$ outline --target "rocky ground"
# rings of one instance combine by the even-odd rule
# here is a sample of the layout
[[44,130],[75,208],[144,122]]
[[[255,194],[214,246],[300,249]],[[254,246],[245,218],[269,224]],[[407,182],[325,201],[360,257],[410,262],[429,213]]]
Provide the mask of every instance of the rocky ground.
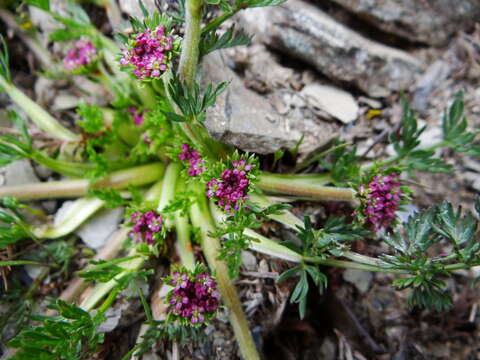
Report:
[[[321,2],[291,0],[277,8],[253,9],[240,13],[235,20],[255,36],[252,46],[232,49],[209,57],[204,61],[202,75],[205,81],[232,80],[228,90],[209,114],[207,124],[212,135],[239,148],[264,154],[265,167],[272,165],[272,153],[280,149],[293,148],[304,137],[300,145],[301,159],[337,136],[355,145],[366,159],[374,159],[390,152],[386,135],[397,128],[401,114],[401,91],[410,101],[420,120],[429,127],[422,138],[426,146],[439,136],[442,113],[458,90],[465,92],[466,114],[473,129],[480,126],[480,23],[480,3],[475,0],[404,1],[384,0],[330,0]],[[389,275],[329,269],[329,288],[325,294],[312,294],[306,319],[300,321],[295,307],[287,303],[293,283],[276,284],[275,280],[290,264],[245,251],[243,270],[238,284],[255,339],[263,349],[266,359],[323,359],[327,360],[376,359],[480,359],[478,301],[480,293],[470,283],[475,271],[460,271],[449,285],[454,294],[455,306],[450,312],[440,314],[429,311],[410,311],[406,306],[407,293],[391,290]],[[0,29],[9,35],[9,44],[16,59],[13,71],[14,81],[61,119],[70,120],[79,100],[80,88],[90,90],[90,101],[103,102],[105,98],[96,84],[68,83],[31,75],[40,68],[38,61],[3,20]],[[480,161],[444,152],[444,157],[456,167],[453,175],[416,174],[411,181],[415,191],[413,208],[424,208],[445,199],[469,209],[480,187]],[[98,359],[118,359],[135,341],[142,319],[139,300],[124,300],[115,305],[104,346]],[[180,359],[235,359],[239,356],[227,318],[223,313],[207,330],[207,337],[197,345],[192,344],[181,350]],[[108,210],[77,233],[84,242],[82,247],[96,249],[102,246],[122,216]],[[23,161],[7,167],[1,174],[2,184],[49,180],[54,174]],[[351,211],[347,204],[303,203],[294,205],[296,214],[310,214],[319,225],[332,213],[342,214]],[[354,243],[357,251],[374,255],[382,252],[382,245],[378,241],[367,240]],[[161,345],[148,358],[175,358],[177,349]],[[269,236],[284,239],[292,235],[286,230],[274,224],[263,229]],[[65,202],[46,201],[39,204],[51,215]],[[128,0],[120,0],[124,13],[138,14],[138,8]],[[54,297],[61,288],[61,284],[45,285],[47,294]],[[287,156],[273,170],[284,171],[293,165]],[[97,23],[103,24],[107,17],[98,9],[91,7]],[[32,13],[33,19],[48,33],[48,21]],[[144,1],[145,5],[155,7],[153,1]],[[0,94],[0,105],[8,101]],[[149,289],[156,289],[153,281]],[[104,235],[97,236],[100,228]]]

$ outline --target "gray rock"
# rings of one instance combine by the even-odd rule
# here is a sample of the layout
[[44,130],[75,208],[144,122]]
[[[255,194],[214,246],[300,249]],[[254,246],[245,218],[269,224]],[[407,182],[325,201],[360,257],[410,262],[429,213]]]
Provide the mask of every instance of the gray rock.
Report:
[[245,87],[242,80],[231,70],[227,67],[224,52],[216,52],[209,55],[203,60],[201,72],[203,85],[225,81],[231,81],[224,93],[219,96],[215,105],[207,110],[206,128],[212,136],[218,140],[237,147],[246,151],[253,151],[264,154],[273,153],[282,148],[293,148],[304,135],[299,150],[302,154],[310,152],[329,141],[336,133],[338,129],[337,125],[327,121],[320,122],[320,120],[306,115],[304,109],[306,102],[303,97],[289,89],[276,89],[269,97],[263,96]]
[[245,267],[247,271],[253,271],[257,269],[257,260],[255,256],[249,251],[242,251],[241,254],[242,258],[242,262]]
[[20,185],[34,183],[40,182],[35,173],[31,164],[26,158],[21,160],[15,161],[7,165],[4,169],[5,185]]
[[449,75],[452,69],[450,64],[442,60],[438,60],[431,64],[417,82],[412,103],[412,107],[416,110],[423,112],[427,110],[428,102],[429,97],[433,90],[445,81]]
[[100,211],[81,226],[75,233],[81,238],[83,242],[91,248],[97,250],[103,247],[106,241],[117,228],[123,216],[123,208],[116,208],[112,209],[105,209]]
[[[119,5],[121,10],[130,16],[134,17],[141,20],[144,18],[141,9],[139,5],[139,1],[125,0],[119,0]],[[155,4],[155,0],[143,0],[142,2],[146,9],[151,13],[157,9],[156,5]]]
[[332,0],[358,15],[384,31],[395,34],[410,40],[423,42],[438,46],[445,45],[454,33],[468,28],[480,15],[480,2],[476,0],[441,0],[429,1],[407,0]]
[[217,84],[223,81],[230,81],[229,87],[218,97],[215,105],[207,110],[207,119],[205,124],[210,134],[218,140],[248,151],[254,151],[258,153],[272,153],[282,148],[293,148],[301,136],[301,132],[293,130],[288,118],[279,115],[267,99],[244,87],[243,83],[237,75],[227,67],[224,58],[218,51],[207,56],[202,63],[202,70],[203,78],[202,83],[206,84],[211,83]]
[[347,124],[353,121],[357,118],[359,110],[359,106],[351,94],[347,92],[332,86],[314,83],[304,87],[300,93],[300,94],[306,98],[309,105],[315,108],[321,109],[334,118],[339,120],[345,124]]
[[343,272],[343,276],[344,280],[353,284],[358,290],[362,294],[366,293],[370,286],[373,276],[371,272],[356,270],[347,269]]
[[365,38],[341,24],[317,8],[307,3],[297,0],[291,0],[283,5],[271,8],[261,8],[249,9],[239,14],[246,28],[255,33],[257,38],[264,43],[279,50],[303,60],[309,63],[329,78],[351,83],[364,91],[371,97],[380,97],[387,96],[392,92],[407,88],[413,83],[416,72],[421,69],[422,65],[420,61],[406,52],[383,45]]

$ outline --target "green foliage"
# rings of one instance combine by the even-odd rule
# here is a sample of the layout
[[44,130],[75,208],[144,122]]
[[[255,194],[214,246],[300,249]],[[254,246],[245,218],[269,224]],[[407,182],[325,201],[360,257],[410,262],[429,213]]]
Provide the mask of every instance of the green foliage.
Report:
[[305,316],[307,301],[307,296],[310,289],[308,277],[310,277],[321,293],[322,293],[327,286],[328,282],[326,275],[322,273],[319,269],[314,266],[303,263],[282,273],[276,282],[281,282],[293,276],[298,276],[299,280],[292,293],[290,300],[291,303],[298,303],[300,317],[302,320]]
[[34,6],[46,11],[49,11],[50,9],[50,4],[49,0],[23,0],[29,5]]
[[82,359],[89,355],[93,355],[98,345],[103,342],[104,335],[97,333],[97,328],[105,319],[104,315],[100,312],[92,315],[76,306],[65,302],[61,300],[58,300],[49,307],[54,310],[58,311],[58,316],[51,317],[40,315],[33,316],[31,317],[42,324],[32,329],[27,329],[21,332],[17,337],[10,341],[9,346],[19,349],[11,359],[14,360],[28,360],[32,359],[45,360],[56,360],[60,359],[71,360]]
[[11,82],[12,81],[11,77],[9,61],[9,54],[7,45],[4,37],[0,33],[0,76],[2,76],[7,82]]
[[103,115],[99,107],[92,105],[81,104],[77,110],[77,114],[83,119],[76,123],[88,134],[95,134],[99,132],[104,129]]
[[16,200],[7,196],[0,201],[0,248],[4,248],[8,245],[12,245],[21,240],[27,238],[31,238],[33,235],[30,230],[30,226],[26,223],[24,218],[20,211],[22,205]]
[[245,8],[260,7],[273,6],[277,6],[282,4],[287,1],[285,0],[236,0],[236,6],[239,8]]
[[212,237],[223,238],[221,245],[219,259],[226,261],[229,269],[229,274],[230,278],[234,279],[238,277],[242,262],[241,251],[247,249],[250,245],[251,241],[256,241],[243,233],[246,228],[259,228],[265,220],[268,220],[268,216],[281,214],[292,206],[285,204],[275,204],[262,208],[248,201],[243,207],[229,215],[226,218],[216,231],[210,234]]
[[242,30],[235,32],[234,29],[234,25],[232,25],[225,33],[220,36],[214,31],[209,32],[203,35],[202,40],[200,44],[200,56],[204,56],[216,50],[228,48],[242,45],[246,46],[250,45],[253,36],[249,35]]
[[[292,242],[284,244],[298,253],[303,255],[304,259],[324,259],[334,256],[341,256],[348,248],[348,243],[358,239],[366,237],[370,233],[354,224],[347,224],[344,217],[336,218],[329,218],[325,224],[323,229],[315,230],[312,226],[310,218],[306,216],[304,219],[304,227],[298,227],[298,234],[300,241],[300,246]],[[313,283],[317,286],[320,292],[323,292],[327,285],[328,279],[319,269],[312,265],[301,264],[282,273],[277,282],[279,282],[294,276],[299,276],[299,280],[291,296],[290,302],[299,304],[299,309],[300,317],[303,318],[305,313],[309,288],[308,276],[312,279]]]
[[93,260],[89,263],[93,265],[93,266],[77,272],[78,276],[79,276],[91,282],[107,282],[111,280],[124,271],[123,267],[117,265],[126,262],[138,257],[139,256],[129,256],[115,259],[110,261],[99,260],[97,261]]
[[356,153],[356,147],[349,148],[342,146],[335,147],[330,156],[329,161],[322,160],[321,163],[326,169],[330,171],[334,184],[338,186],[343,186],[358,179],[360,175],[360,170],[359,159]]
[[215,104],[216,98],[225,90],[228,85],[228,82],[222,82],[215,87],[211,84],[208,85],[202,95],[201,93],[199,84],[195,83],[190,87],[186,84],[181,82],[178,76],[173,76],[168,86],[169,92],[172,99],[180,109],[183,116],[180,116],[172,112],[164,112],[165,116],[170,120],[176,122],[189,121],[194,121],[194,120],[202,122],[205,118],[205,112],[207,108]]
[[480,146],[473,143],[478,133],[478,130],[472,132],[468,131],[468,123],[466,118],[463,113],[464,111],[464,106],[463,93],[459,91],[455,96],[455,98],[449,109],[446,110],[443,119],[442,124],[443,136],[444,140],[450,147],[456,151],[465,153],[471,156],[480,157]]
[[[478,225],[477,219],[469,211],[464,215],[461,214],[460,206],[455,213],[452,206],[449,202],[444,202],[436,208],[436,215],[435,220],[432,225],[437,233],[449,241],[453,245],[455,253],[459,261],[468,264],[472,264],[479,261],[480,248],[480,244],[475,236]],[[480,198],[477,198],[476,205],[477,212],[480,216]]]
[[407,100],[403,98],[403,104],[402,125],[400,135],[391,134],[390,139],[397,154],[397,160],[398,166],[407,170],[412,170],[414,169],[436,173],[447,173],[451,171],[451,166],[444,163],[442,159],[435,158],[435,148],[423,149],[419,149],[420,141],[420,137],[427,127],[418,128],[418,123],[412,110],[411,109]]
[[[412,287],[413,289],[408,302],[410,306],[431,307],[439,311],[447,309],[452,305],[451,297],[445,292],[446,284],[441,278],[448,275],[453,261],[459,262],[466,266],[472,266],[480,264],[480,247],[474,235],[478,225],[478,221],[471,213],[461,214],[461,209],[454,211],[451,204],[445,202],[440,205],[431,208],[424,212],[410,217],[404,227],[404,233],[396,232],[383,238],[384,242],[395,250],[395,255],[385,255],[381,258],[387,263],[386,268],[398,270],[408,275],[394,281],[394,285],[400,289]],[[432,245],[446,241],[452,245],[453,249],[450,254],[444,254],[432,255]]]

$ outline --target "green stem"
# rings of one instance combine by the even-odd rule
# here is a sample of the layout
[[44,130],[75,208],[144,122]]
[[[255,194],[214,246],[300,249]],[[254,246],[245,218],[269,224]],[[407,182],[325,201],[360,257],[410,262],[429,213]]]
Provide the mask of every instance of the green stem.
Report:
[[[169,205],[174,199],[175,195],[175,188],[178,176],[180,175],[181,165],[178,163],[169,163],[166,169],[162,188],[161,197],[158,203],[157,212],[161,213],[165,207]],[[172,220],[170,217],[166,217],[165,221],[165,225],[168,229],[172,227]]]
[[105,202],[97,198],[81,198],[74,201],[63,216],[60,222],[52,225],[42,226],[34,229],[33,231],[36,237],[41,238],[46,238],[50,239],[62,237],[72,232],[76,229],[96,212],[104,206]]
[[[187,269],[192,270],[195,268],[195,259],[190,238],[190,233],[188,217],[183,215],[181,210],[177,210],[174,215],[175,227],[177,236],[176,247],[177,254],[179,255],[182,265],[186,267]],[[176,193],[182,193],[185,189],[185,184],[183,180],[179,177],[176,188]]]
[[84,174],[94,169],[94,165],[90,163],[80,163],[65,161],[54,159],[48,156],[37,150],[33,150],[30,157],[34,161],[42,165],[51,170],[63,175],[71,177],[81,177],[86,175]]
[[80,137],[69,130],[62,125],[40,106],[32,100],[16,87],[1,76],[0,77],[0,88],[6,92],[14,103],[25,111],[32,121],[43,131],[50,135],[66,141],[78,141]]
[[194,81],[199,57],[199,46],[201,34],[202,0],[186,0],[185,5],[185,9],[186,13],[185,18],[185,36],[182,44],[182,48],[179,65],[179,75],[181,80],[189,85],[192,85]]
[[304,183],[287,178],[271,175],[263,174],[259,176],[258,187],[266,192],[276,194],[290,195],[310,198],[314,200],[333,201],[352,201],[355,197],[355,192],[349,188],[343,188],[319,185],[315,184]]
[[164,167],[163,163],[151,163],[153,164],[144,165],[114,172],[93,184],[87,179],[70,180],[54,181],[42,183],[8,186],[0,187],[0,199],[10,195],[20,200],[31,200],[61,198],[70,198],[80,196],[85,196],[90,188],[97,189],[107,188],[120,189],[125,189],[128,185],[137,186],[143,186],[155,182],[163,175]]
[[208,236],[214,229],[214,227],[206,199],[202,188],[197,187],[195,190],[199,194],[197,202],[193,204],[190,210],[190,215],[193,226],[199,228],[201,246],[206,259],[211,269],[215,274],[221,295],[224,302],[229,311],[230,319],[242,356],[246,360],[255,360],[260,358],[249,330],[248,323],[236,290],[228,276],[228,268],[224,261],[218,260],[220,244],[218,239]]

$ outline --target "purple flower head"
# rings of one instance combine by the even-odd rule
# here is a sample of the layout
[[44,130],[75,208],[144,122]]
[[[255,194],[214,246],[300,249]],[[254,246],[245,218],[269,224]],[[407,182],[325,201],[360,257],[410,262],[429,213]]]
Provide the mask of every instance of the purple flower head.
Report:
[[165,279],[167,284],[174,288],[167,294],[166,302],[168,306],[167,311],[168,315],[171,320],[177,320],[184,324],[197,325],[203,324],[214,316],[220,305],[220,295],[217,289],[217,285],[212,276],[207,273],[203,267],[197,267],[193,272],[189,271],[185,268],[176,268],[173,272],[171,276]]
[[132,214],[130,218],[129,224],[132,225],[132,230],[130,233],[130,237],[136,242],[144,242],[150,245],[154,245],[157,239],[159,239],[162,234],[161,233],[163,226],[163,219],[160,214],[153,210],[150,210],[145,212],[137,211]]
[[252,169],[252,165],[248,164],[245,159],[240,159],[240,160],[232,162],[234,169],[226,169],[221,173],[220,178],[212,178],[207,184],[207,189],[206,193],[207,197],[214,199],[216,204],[228,212],[237,211],[242,203],[248,198],[248,193],[250,181],[248,177],[248,172]]
[[195,150],[190,148],[188,144],[182,144],[182,152],[177,156],[181,161],[188,162],[189,166],[188,173],[189,176],[194,177],[198,176],[206,170],[204,166],[204,161],[201,157],[200,153]]
[[373,227],[374,231],[378,231],[383,228],[387,228],[394,222],[396,218],[395,214],[399,207],[399,204],[402,199],[402,191],[400,187],[400,183],[398,178],[398,174],[394,173],[384,176],[375,176],[369,184],[361,185],[358,190],[358,195],[362,202],[360,214],[361,213],[367,223]]
[[128,112],[132,115],[133,120],[136,126],[139,127],[144,124],[144,116],[147,111],[148,113],[148,110],[147,109],[141,110],[134,106],[132,106],[128,108]]
[[95,60],[97,56],[97,52],[95,46],[89,41],[85,39],[80,39],[75,42],[73,47],[69,49],[63,61],[65,70],[70,71],[78,70],[78,69],[91,63]]
[[128,48],[123,50],[123,55],[120,61],[120,66],[132,68],[135,76],[141,80],[148,80],[160,77],[168,68],[172,53],[173,47],[173,37],[170,35],[165,35],[165,26],[159,26],[153,30],[146,29],[142,32],[135,35],[129,42]]

